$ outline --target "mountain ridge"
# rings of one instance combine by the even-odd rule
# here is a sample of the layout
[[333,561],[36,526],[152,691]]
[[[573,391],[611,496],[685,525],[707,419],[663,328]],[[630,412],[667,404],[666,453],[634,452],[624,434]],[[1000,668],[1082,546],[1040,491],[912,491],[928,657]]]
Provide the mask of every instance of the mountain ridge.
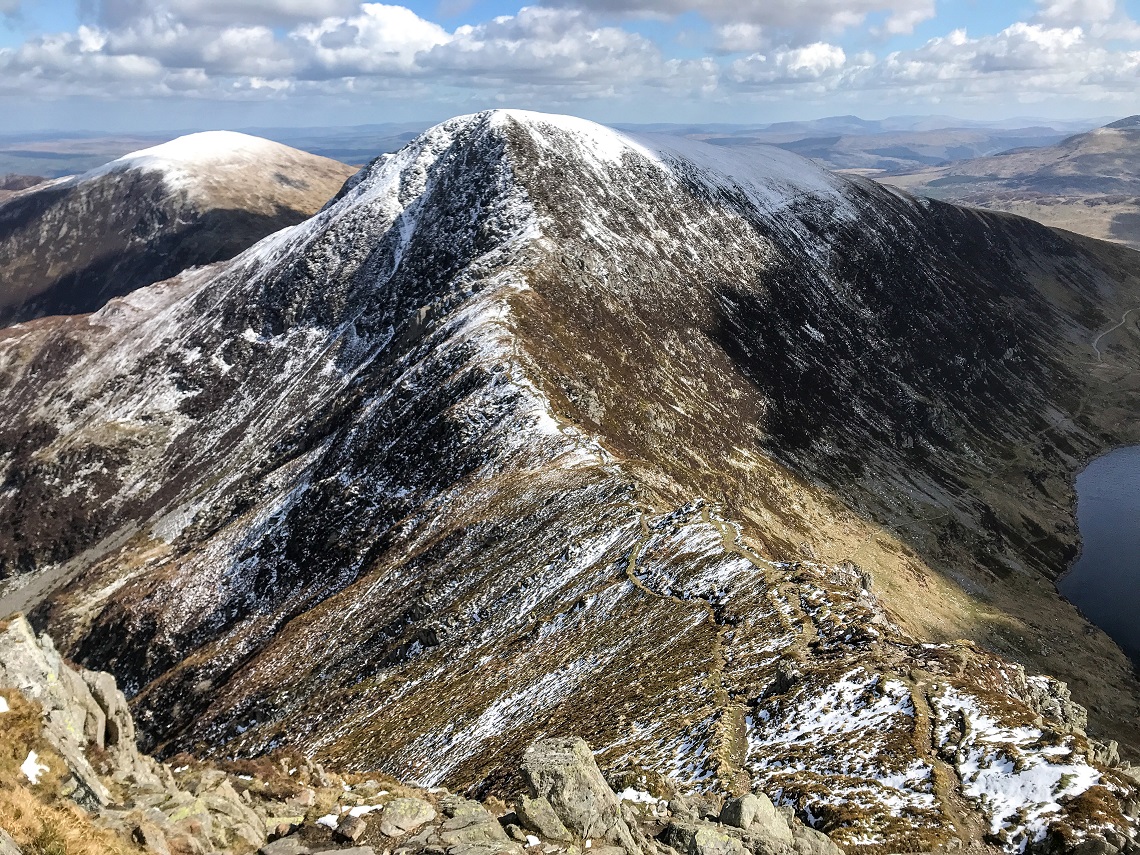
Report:
[[[36,612],[80,662],[116,672],[154,746],[257,754],[288,740],[322,756],[384,762],[425,782],[502,782],[495,761],[537,731],[580,732],[603,753],[671,772],[694,787],[774,786],[848,846],[977,839],[981,827],[1011,850],[1067,820],[1065,774],[1035,743],[1056,738],[1072,764],[1093,762],[1113,799],[1130,792],[1061,700],[1066,690],[1019,671],[963,637],[1075,674],[1074,693],[1117,705],[1092,712],[1096,737],[1132,740],[1125,718],[1136,696],[1126,659],[1095,631],[1061,656],[1035,653],[1037,638],[1082,637],[1087,624],[1051,590],[1071,529],[1030,549],[1020,531],[1072,515],[1062,475],[1110,438],[1077,399],[1100,402],[1100,368],[1077,374],[1090,330],[1138,291],[1118,249],[1074,241],[1023,220],[957,209],[833,176],[783,151],[747,165],[741,155],[674,141],[652,144],[561,117],[498,112],[452,120],[365,169],[312,221],[268,238],[233,261],[136,292],[85,318],[44,320],[0,333],[0,374],[8,448],[0,506],[17,521],[0,535],[5,575],[69,566],[70,581]],[[981,784],[963,814],[945,780],[965,781],[965,763],[994,764],[991,730],[1009,726],[1032,737],[1012,748],[1027,771],[1038,770],[1058,806],[1009,821]],[[1042,455],[991,484],[985,459],[1037,432]],[[817,741],[835,740],[832,753],[808,757],[781,733],[805,732],[821,704],[842,711]],[[977,428],[985,407],[1009,426],[1001,437]],[[1106,353],[1116,362],[1137,358],[1128,340]],[[1115,690],[1088,682],[1090,657]],[[1023,497],[1029,467],[1045,498]],[[955,729],[955,716],[1001,724]],[[874,384],[862,364],[889,366]],[[57,472],[78,472],[63,493]]]

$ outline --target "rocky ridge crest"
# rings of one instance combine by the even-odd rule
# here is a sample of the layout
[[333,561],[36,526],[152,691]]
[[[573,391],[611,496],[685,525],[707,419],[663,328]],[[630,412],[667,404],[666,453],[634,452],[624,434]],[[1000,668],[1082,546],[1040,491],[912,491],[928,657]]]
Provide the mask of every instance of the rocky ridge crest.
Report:
[[[72,815],[76,826],[87,822],[115,833],[125,851],[140,848],[154,855],[188,855],[259,851],[260,855],[316,855],[327,852],[374,855],[379,847],[405,855],[679,855],[840,855],[827,837],[803,825],[788,807],[778,811],[765,796],[749,794],[720,806],[718,798],[687,798],[665,780],[655,782],[659,797],[646,792],[644,775],[618,795],[604,778],[588,746],[581,739],[544,739],[533,743],[520,762],[527,789],[508,804],[499,798],[483,804],[439,788],[424,790],[356,775],[345,778],[296,755],[221,768],[189,759],[182,765],[163,764],[138,751],[130,712],[111,675],[73,667],[62,660],[48,636],[36,636],[22,615],[13,617],[0,630],[0,716],[39,719],[31,732],[5,727],[16,757],[28,751],[12,784],[29,790],[45,804],[67,798],[83,811]],[[29,852],[40,852],[46,835],[63,841],[59,828],[28,834],[36,822],[0,799],[0,853],[22,855],[13,832],[31,839]]]

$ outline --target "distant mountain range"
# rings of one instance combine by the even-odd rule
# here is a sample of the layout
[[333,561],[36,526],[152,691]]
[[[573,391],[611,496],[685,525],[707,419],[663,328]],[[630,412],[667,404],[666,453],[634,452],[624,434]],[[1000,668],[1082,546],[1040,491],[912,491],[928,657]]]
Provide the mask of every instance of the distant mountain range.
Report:
[[1113,240],[1140,249],[1140,116],[1132,116],[1085,133],[1074,135],[1050,146],[1018,149],[995,156],[966,160],[926,169],[917,169],[881,178],[894,185],[930,197],[1023,215],[1043,223],[1103,239]]
[[[807,121],[758,124],[668,124],[619,125],[627,130],[685,136],[723,145],[774,144],[799,144],[801,150],[835,168],[894,169],[992,153],[1019,145],[1047,145],[1071,134],[1102,125],[1111,119],[1064,121],[1025,118],[989,122],[937,116],[899,117],[868,121],[853,115]],[[172,139],[190,132],[185,130],[151,134],[109,134],[68,132],[0,136],[0,173],[19,173],[54,177],[88,170],[125,153]],[[381,123],[347,127],[274,128],[256,127],[238,130],[326,157],[361,166],[379,153],[396,151],[427,127],[428,123]],[[850,139],[881,136],[881,141]],[[876,154],[873,149],[894,150]],[[828,159],[832,148],[836,159]]]

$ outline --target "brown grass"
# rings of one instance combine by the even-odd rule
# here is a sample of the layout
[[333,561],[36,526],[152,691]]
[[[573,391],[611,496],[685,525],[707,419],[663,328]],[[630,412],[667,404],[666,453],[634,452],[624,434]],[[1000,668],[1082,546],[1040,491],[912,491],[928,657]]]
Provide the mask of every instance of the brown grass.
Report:
[[[42,736],[42,712],[38,704],[27,701],[18,691],[0,690],[11,710],[3,715],[4,739],[0,740],[0,826],[12,836],[25,855],[133,855],[137,850],[109,831],[96,827],[82,810],[57,795],[62,781],[67,775],[66,765]],[[41,764],[48,766],[38,785],[32,787],[19,769],[32,750],[37,752]]]
[[49,804],[24,786],[10,787],[0,788],[0,826],[10,834],[25,855],[134,855],[136,850],[109,831],[96,827],[80,809],[69,803]]

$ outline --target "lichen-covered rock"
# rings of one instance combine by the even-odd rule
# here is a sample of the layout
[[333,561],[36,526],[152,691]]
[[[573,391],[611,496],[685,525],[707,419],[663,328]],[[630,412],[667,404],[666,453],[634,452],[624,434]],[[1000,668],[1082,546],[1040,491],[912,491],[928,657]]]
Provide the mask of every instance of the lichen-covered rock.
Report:
[[573,836],[560,819],[548,799],[543,796],[531,797],[523,795],[517,803],[516,810],[518,817],[524,826],[545,840],[568,842],[572,840]]
[[438,838],[445,847],[464,846],[497,846],[514,847],[506,832],[494,816],[480,805],[478,811],[466,807],[444,821],[437,831]]
[[843,855],[842,851],[827,835],[800,823],[795,823],[792,827],[795,851],[801,855]]
[[579,738],[552,738],[535,741],[525,752],[522,763],[522,772],[533,796],[546,798],[565,827],[582,838],[599,838],[636,852],[640,848],[622,815],[619,801],[604,779],[588,745]]
[[750,839],[761,840],[772,843],[791,844],[793,840],[792,832],[787,821],[765,794],[755,793],[728,800],[720,816],[720,822],[747,831]]
[[436,818],[436,810],[428,803],[418,798],[397,798],[387,804],[384,809],[381,819],[380,832],[388,837],[397,838],[414,831]]
[[684,855],[746,855],[746,851],[741,841],[708,823],[689,821],[674,821],[668,825],[662,836],[665,843]]

